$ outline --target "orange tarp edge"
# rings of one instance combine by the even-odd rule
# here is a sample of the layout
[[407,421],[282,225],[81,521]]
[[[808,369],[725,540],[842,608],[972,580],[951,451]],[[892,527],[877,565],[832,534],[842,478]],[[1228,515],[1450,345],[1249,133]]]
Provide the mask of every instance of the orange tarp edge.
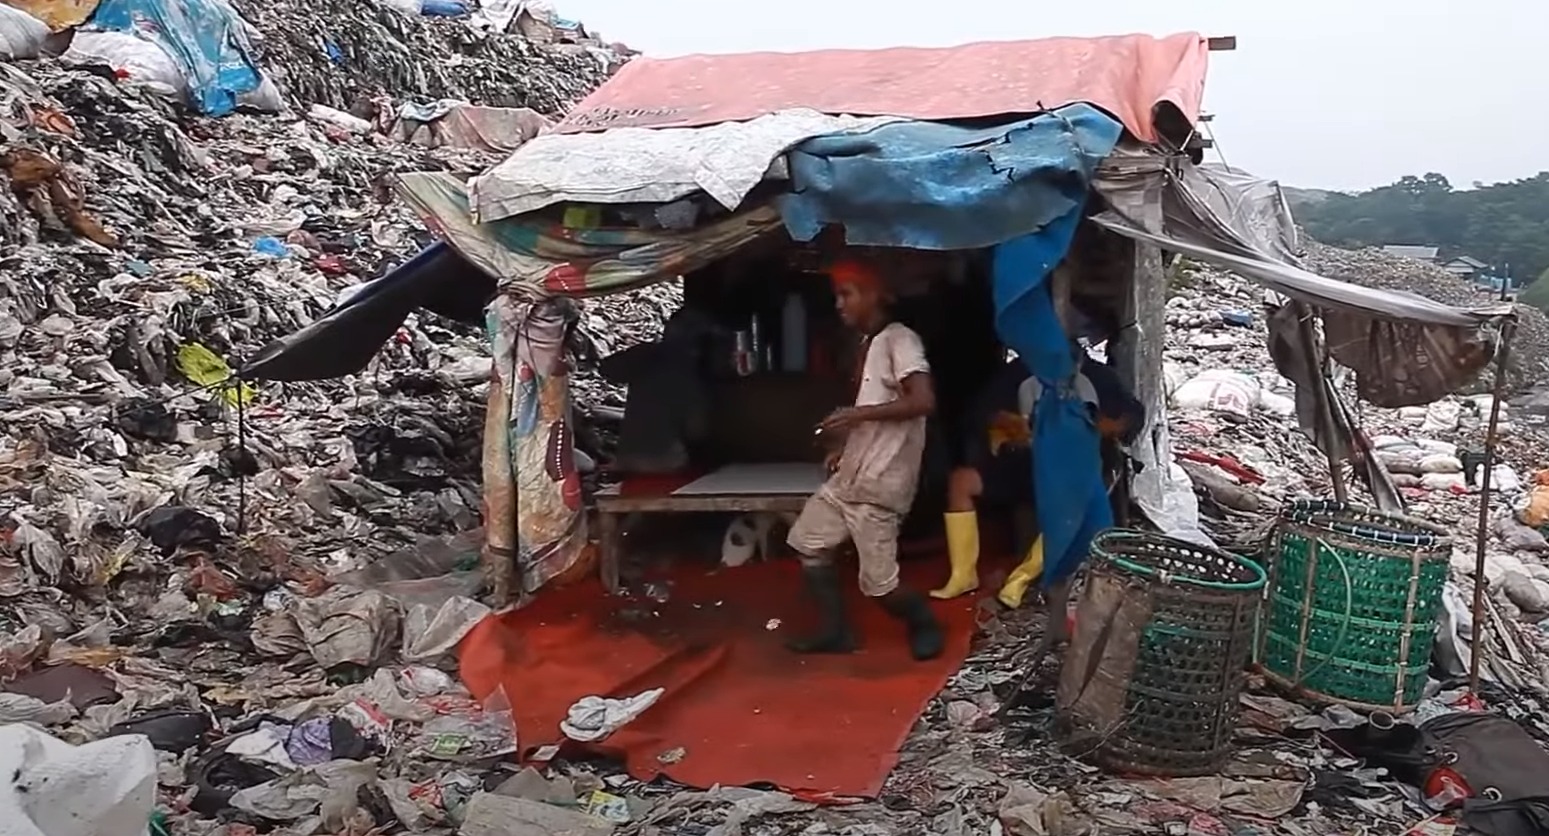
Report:
[[620,127],[692,127],[748,119],[790,108],[807,108],[830,114],[886,115],[925,120],[946,120],[1031,112],[1083,101],[1108,111],[1139,139],[1153,143],[1159,138],[1153,115],[1162,104],[1174,105],[1192,125],[1200,115],[1208,58],[1208,40],[1195,32],[1159,38],[1143,35],[976,43],[955,47],[688,56],[668,59],[635,59],[575,108],[554,130],[566,134]]

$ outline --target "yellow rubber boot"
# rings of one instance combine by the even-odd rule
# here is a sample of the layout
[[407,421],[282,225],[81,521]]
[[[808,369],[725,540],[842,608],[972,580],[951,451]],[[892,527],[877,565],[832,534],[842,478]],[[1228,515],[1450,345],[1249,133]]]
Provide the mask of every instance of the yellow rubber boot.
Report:
[[945,514],[945,527],[950,567],[950,578],[945,586],[930,593],[931,597],[939,599],[950,599],[978,589],[976,566],[979,556],[979,532],[976,511],[950,512]]
[[1035,540],[1025,560],[1014,569],[999,592],[997,598],[1005,606],[1012,609],[1018,608],[1022,602],[1028,587],[1042,572],[1044,560],[1044,540],[1041,534]]

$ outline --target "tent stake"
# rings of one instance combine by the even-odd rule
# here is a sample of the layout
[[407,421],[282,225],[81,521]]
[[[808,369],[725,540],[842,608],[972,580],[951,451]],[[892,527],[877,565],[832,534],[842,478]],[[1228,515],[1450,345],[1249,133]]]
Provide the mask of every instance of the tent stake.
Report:
[[1478,521],[1476,536],[1476,555],[1472,609],[1472,624],[1469,681],[1470,691],[1477,694],[1483,631],[1482,614],[1484,597],[1486,548],[1489,520],[1489,503],[1498,432],[1501,399],[1503,395],[1512,339],[1515,331],[1515,321],[1507,320],[1503,325],[1500,351],[1497,358],[1481,479]]
[[1297,302],[1297,317],[1309,379],[1312,384],[1316,408],[1319,434],[1323,437],[1333,491],[1336,502],[1343,503],[1348,502],[1348,493],[1338,455],[1336,451],[1337,437],[1332,411],[1325,385],[1325,367],[1317,349],[1316,335],[1312,326],[1312,307]]

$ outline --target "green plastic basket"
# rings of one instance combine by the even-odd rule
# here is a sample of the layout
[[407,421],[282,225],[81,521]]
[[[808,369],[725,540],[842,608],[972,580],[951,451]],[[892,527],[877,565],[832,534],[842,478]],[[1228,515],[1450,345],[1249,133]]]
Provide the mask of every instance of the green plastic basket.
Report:
[[1305,500],[1286,507],[1265,550],[1269,582],[1259,625],[1256,658],[1263,672],[1276,684],[1315,699],[1369,709],[1406,710],[1418,703],[1426,682],[1452,547],[1449,533],[1430,523],[1348,504]]

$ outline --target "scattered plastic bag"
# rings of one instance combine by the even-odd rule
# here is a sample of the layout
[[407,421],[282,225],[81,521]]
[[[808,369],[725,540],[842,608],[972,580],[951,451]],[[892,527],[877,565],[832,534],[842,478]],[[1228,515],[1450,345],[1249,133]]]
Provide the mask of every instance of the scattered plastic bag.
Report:
[[399,672],[397,681],[400,689],[409,696],[420,698],[438,696],[454,689],[456,683],[450,675],[440,670],[422,666],[410,666]]
[[355,591],[337,587],[320,597],[298,601],[296,620],[314,658],[323,668],[329,669],[346,663],[369,667],[378,663],[399,637],[399,614],[389,599],[381,593],[373,591]]
[[406,15],[419,16],[423,7],[422,0],[377,0],[378,4],[385,8],[393,10]]
[[237,809],[275,821],[293,821],[317,812],[326,805],[334,809],[329,812],[335,816],[350,811],[357,805],[356,794],[361,786],[374,783],[377,777],[376,761],[338,760],[300,770],[282,778],[238,791],[231,798],[231,805]]
[[44,41],[51,35],[48,26],[26,12],[0,4],[0,59],[9,60],[37,58]]
[[664,688],[656,688],[626,699],[617,699],[594,696],[583,697],[570,707],[565,720],[561,721],[560,729],[568,738],[581,742],[593,742],[604,739],[639,716],[664,695]]
[[1517,519],[1524,524],[1533,528],[1540,528],[1549,522],[1549,487],[1538,482],[1521,501],[1517,509]]
[[424,724],[415,734],[410,745],[416,754],[437,760],[467,762],[511,754],[517,751],[517,732],[509,701],[503,688],[499,688],[485,700],[483,704],[469,700],[458,706],[443,703],[440,708],[448,713],[440,714]]
[[403,660],[412,662],[433,660],[448,655],[466,635],[481,621],[492,612],[488,606],[469,598],[453,597],[436,609],[423,605],[412,606],[406,616],[404,633],[407,638],[402,654]]
[[48,703],[27,695],[0,692],[0,724],[25,723],[44,726],[59,725],[74,719],[79,713],[67,698],[52,703]]
[[74,746],[26,725],[0,726],[0,773],[8,778],[0,789],[0,830],[7,836],[98,836],[144,833],[156,801],[158,759],[149,741],[141,736],[122,736]]
[[372,132],[372,125],[369,121],[345,112],[320,104],[314,104],[308,112],[309,118],[356,133],[365,134]]
[[[189,343],[179,346],[176,357],[177,368],[185,378],[199,386],[213,388],[232,379],[233,372],[229,364],[205,346],[197,343]],[[242,381],[232,386],[225,387],[222,392],[223,398],[233,406],[251,403],[256,394],[252,388]]]

